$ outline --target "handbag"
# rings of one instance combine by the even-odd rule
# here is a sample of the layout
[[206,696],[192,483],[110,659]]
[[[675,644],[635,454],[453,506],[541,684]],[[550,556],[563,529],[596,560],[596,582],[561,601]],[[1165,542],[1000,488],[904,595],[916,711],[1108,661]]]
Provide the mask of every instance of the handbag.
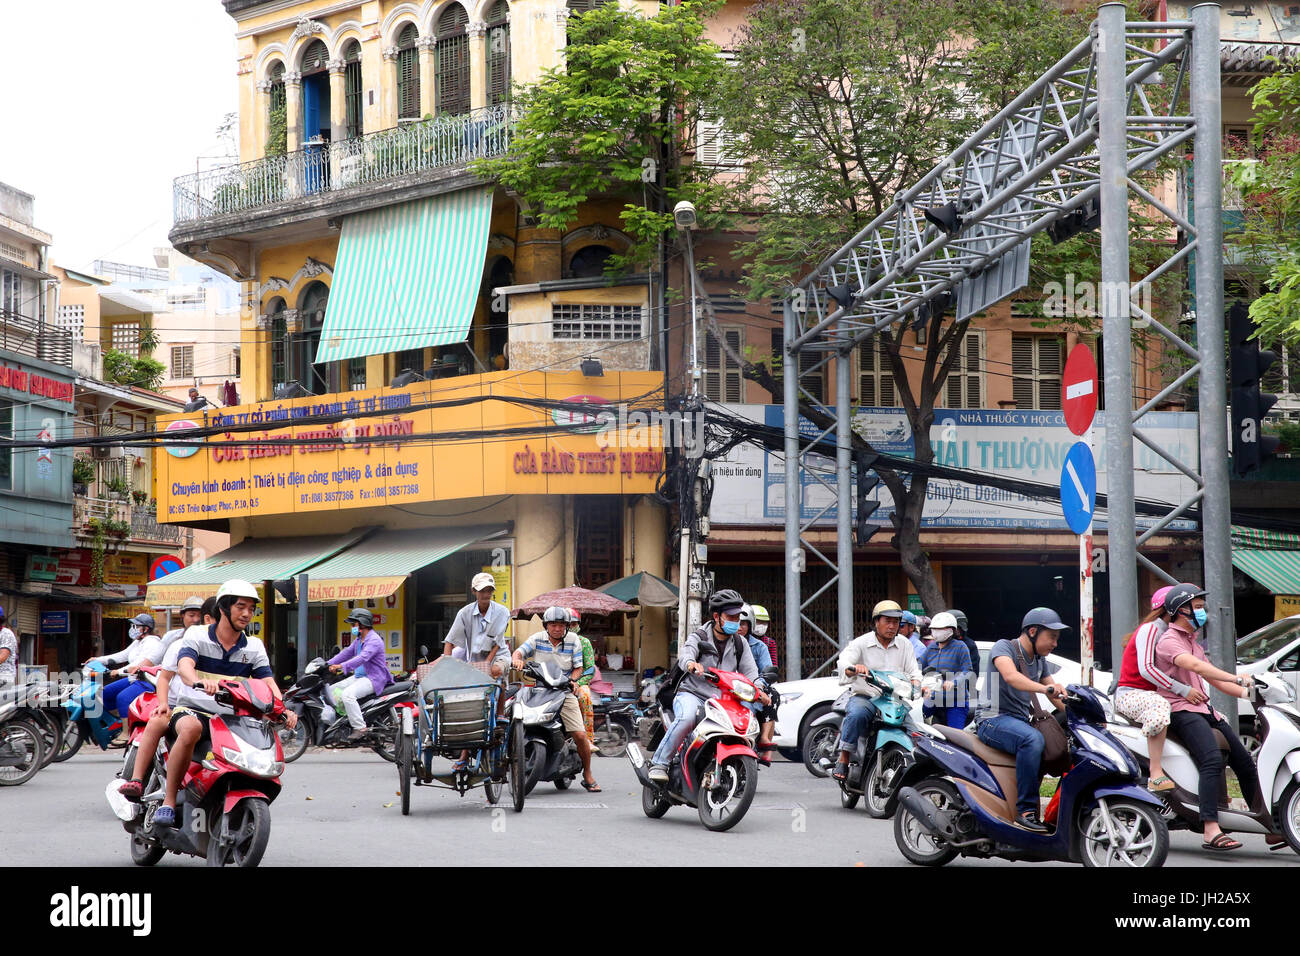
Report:
[[[1044,749],[1041,762],[1041,769],[1050,776],[1058,776],[1069,768],[1068,743],[1064,729],[1053,714],[1043,709],[1038,701],[1036,693],[1030,693],[1029,698],[1032,711],[1028,721],[1031,727],[1039,731],[1044,740]],[[1027,677],[1022,651],[1017,640],[1017,668],[1021,674]]]

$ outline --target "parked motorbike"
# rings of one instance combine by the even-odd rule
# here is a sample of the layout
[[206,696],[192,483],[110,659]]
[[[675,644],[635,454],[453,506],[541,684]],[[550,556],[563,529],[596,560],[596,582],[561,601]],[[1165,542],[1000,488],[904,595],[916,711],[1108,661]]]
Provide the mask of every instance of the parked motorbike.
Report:
[[560,790],[566,790],[582,772],[582,762],[574,742],[564,731],[560,715],[565,698],[572,688],[570,678],[549,663],[529,660],[524,667],[522,674],[536,682],[531,686],[519,686],[506,701],[505,709],[513,721],[521,721],[524,730],[525,794],[530,793],[541,780],[549,780]]
[[390,762],[395,758],[395,729],[393,705],[408,698],[414,685],[409,681],[399,681],[386,687],[383,692],[361,700],[360,705],[367,732],[363,739],[355,743],[349,740],[352,728],[330,691],[331,686],[344,678],[330,672],[324,658],[317,657],[311,661],[298,681],[284,692],[285,706],[298,714],[298,725],[292,730],[283,730],[281,739],[287,764],[299,758],[309,746],[352,747],[369,747]]
[[[55,759],[67,760],[88,740],[106,751],[124,727],[124,718],[111,714],[103,705],[102,693],[104,676],[109,668],[99,660],[92,660],[83,669],[83,682],[75,688],[63,706],[68,718],[68,727],[76,727],[76,741]],[[157,669],[153,668],[146,677],[143,671],[137,673],[137,679],[148,679],[152,685],[156,684],[155,674]]]
[[620,696],[602,698],[593,704],[594,719],[593,724],[595,734],[592,744],[595,751],[605,757],[619,757],[625,755],[627,744],[634,738],[636,725],[639,718],[636,698],[629,699]]
[[944,726],[933,726],[939,737],[922,735],[915,738],[916,762],[904,777],[894,822],[895,842],[905,858],[918,865],[940,866],[959,856],[1039,861],[1050,860],[1082,862],[1087,867],[1118,865],[1146,868],[1163,866],[1170,842],[1161,802],[1137,784],[1138,764],[1107,727],[1102,695],[1092,689],[1071,684],[1065,696],[1070,763],[1047,815],[1048,833],[1035,833],[1017,825],[1015,757],[982,743],[974,734]]
[[52,714],[52,708],[59,695],[56,686],[49,682],[37,681],[19,685],[12,685],[0,691],[0,701],[12,703],[16,706],[11,719],[23,720],[37,730],[41,737],[42,745],[40,768],[47,767],[54,759],[63,744],[63,726]]
[[41,730],[25,716],[24,700],[18,688],[7,688],[0,692],[0,786],[16,786],[27,782],[44,766],[45,746]]
[[[669,781],[662,785],[649,779],[649,763],[638,744],[630,742],[627,753],[641,784],[643,812],[652,819],[661,818],[675,803],[696,807],[701,823],[709,830],[724,831],[738,824],[749,808],[757,790],[758,763],[754,745],[760,731],[759,721],[746,705],[758,696],[754,684],[741,674],[709,668],[702,676],[719,687],[720,696],[707,700],[692,734],[683,739],[669,766]],[[652,736],[650,747],[658,747],[666,730],[661,721]]]
[[285,759],[278,735],[264,718],[281,719],[286,709],[264,682],[252,680],[221,680],[215,701],[235,710],[232,716],[211,716],[209,724],[210,742],[200,741],[178,791],[176,810],[177,827],[155,825],[154,816],[165,793],[167,745],[160,743],[153,771],[154,788],[145,793],[140,804],[131,804],[110,786],[108,800],[131,837],[131,858],[137,865],[152,866],[167,852],[206,857],[209,866],[257,867],[265,852],[270,836],[270,804],[280,792]]
[[[918,697],[906,675],[891,671],[870,670],[864,679],[882,692],[873,700],[878,716],[866,733],[860,735],[850,759],[846,780],[840,782],[841,805],[846,809],[854,809],[861,797],[868,815],[878,819],[889,819],[896,810],[898,787],[906,772],[914,763],[914,733],[933,733],[925,723],[915,720],[910,702]],[[837,728],[837,740],[831,756],[822,758],[826,770],[830,770],[842,749],[838,739],[838,729],[852,695],[851,691],[836,700],[831,713],[817,720],[809,731],[833,721]]]
[[[1222,775],[1217,822],[1226,833],[1282,834],[1293,851],[1300,854],[1300,712],[1295,705],[1296,694],[1282,677],[1268,672],[1254,675],[1255,684],[1251,701],[1255,708],[1256,736],[1262,744],[1253,752],[1265,805],[1239,811],[1230,807],[1226,785],[1226,772]],[[1165,817],[1170,828],[1202,832],[1198,798],[1199,774],[1196,761],[1170,728],[1162,752],[1163,773],[1175,782],[1175,789],[1156,794],[1166,805]],[[1117,713],[1107,728],[1128,750],[1145,773],[1149,773],[1148,740],[1136,724]],[[1221,752],[1226,755],[1229,746],[1221,733],[1214,731]]]

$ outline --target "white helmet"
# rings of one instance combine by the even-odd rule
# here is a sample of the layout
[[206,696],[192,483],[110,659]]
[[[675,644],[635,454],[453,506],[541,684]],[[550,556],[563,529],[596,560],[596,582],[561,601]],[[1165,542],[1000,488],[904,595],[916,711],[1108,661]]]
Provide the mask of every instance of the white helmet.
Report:
[[956,616],[947,611],[936,614],[929,624],[929,636],[935,640],[941,642],[947,640],[957,633],[958,625]]
[[558,606],[551,606],[546,609],[542,616],[543,623],[559,622],[567,624],[569,620],[568,610]]
[[744,604],[741,608],[739,618],[740,622],[748,622],[752,629],[755,622],[755,616],[752,606],[748,604]]
[[227,596],[249,598],[260,603],[260,596],[257,590],[247,581],[240,579],[230,579],[221,585],[216,597],[219,602]]

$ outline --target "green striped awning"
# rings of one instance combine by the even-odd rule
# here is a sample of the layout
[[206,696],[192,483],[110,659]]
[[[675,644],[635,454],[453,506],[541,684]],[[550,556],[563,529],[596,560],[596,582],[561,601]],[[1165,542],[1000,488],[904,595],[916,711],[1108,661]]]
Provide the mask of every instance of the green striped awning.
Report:
[[477,187],[423,200],[390,206],[344,218],[331,288],[315,363],[459,343],[467,337],[479,294],[491,216],[492,191]]
[[1300,535],[1292,533],[1271,530],[1247,528],[1242,526],[1231,525],[1231,540],[1233,546],[1248,549],[1300,551]]
[[1300,551],[1245,549],[1233,549],[1232,562],[1235,567],[1276,594],[1300,594]]
[[322,599],[336,595],[343,601],[359,595],[369,598],[385,597],[397,590],[411,572],[440,560],[473,543],[499,537],[507,533],[507,529],[500,526],[475,526],[469,527],[380,530],[360,543],[313,568],[309,573],[309,588],[313,595],[320,594]]

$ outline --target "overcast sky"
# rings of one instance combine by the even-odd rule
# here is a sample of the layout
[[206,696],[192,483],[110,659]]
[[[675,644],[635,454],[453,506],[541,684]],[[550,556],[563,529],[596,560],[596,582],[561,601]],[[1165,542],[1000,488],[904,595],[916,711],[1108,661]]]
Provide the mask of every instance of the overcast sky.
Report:
[[[35,196],[35,226],[53,235],[52,259],[56,264],[86,268],[96,257],[152,266],[151,249],[165,245],[171,222],[172,179],[195,169],[195,159],[228,151],[216,133],[225,114],[237,111],[234,23],[218,0],[64,0],[58,3],[27,0],[0,0],[0,71],[4,120],[0,125],[0,181]],[[204,169],[222,162],[215,158],[204,158]]]

